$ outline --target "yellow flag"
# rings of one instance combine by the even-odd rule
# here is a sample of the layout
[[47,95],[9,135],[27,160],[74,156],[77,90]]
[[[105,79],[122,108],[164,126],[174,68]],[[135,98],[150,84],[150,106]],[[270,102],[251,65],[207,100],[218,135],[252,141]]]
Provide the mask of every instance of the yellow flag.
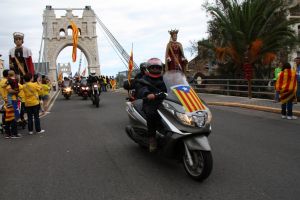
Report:
[[78,28],[74,22],[72,21],[70,21],[72,30],[73,42],[72,58],[73,62],[77,61],[76,60],[77,53],[78,37]]
[[63,79],[63,73],[61,72],[59,72],[58,79],[58,81],[62,81]]
[[133,66],[133,49],[131,49],[130,60],[129,58],[128,69],[128,81],[130,85],[131,72],[132,74]]

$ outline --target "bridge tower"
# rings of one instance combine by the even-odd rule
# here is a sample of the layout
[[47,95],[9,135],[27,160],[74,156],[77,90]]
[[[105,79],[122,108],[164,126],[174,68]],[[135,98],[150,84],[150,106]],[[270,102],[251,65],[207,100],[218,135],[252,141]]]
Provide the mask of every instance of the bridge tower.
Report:
[[[89,72],[91,69],[95,70],[98,75],[100,75],[100,68],[98,50],[96,28],[97,21],[96,20],[96,15],[89,5],[82,9],[58,8],[52,8],[52,6],[46,6],[43,16],[43,37],[44,45],[43,54],[45,62],[49,62],[49,71],[48,75],[51,80],[57,80],[57,65],[56,61],[59,54],[64,48],[68,46],[72,46],[72,35],[68,35],[68,31],[71,27],[70,20],[74,22],[77,26],[79,30],[78,43],[78,48],[83,52],[86,57],[88,64],[88,68]],[[66,15],[58,18],[55,14],[55,10],[66,10]],[[83,10],[82,18],[73,15],[72,10]],[[71,51],[70,53],[70,60],[71,58]]]

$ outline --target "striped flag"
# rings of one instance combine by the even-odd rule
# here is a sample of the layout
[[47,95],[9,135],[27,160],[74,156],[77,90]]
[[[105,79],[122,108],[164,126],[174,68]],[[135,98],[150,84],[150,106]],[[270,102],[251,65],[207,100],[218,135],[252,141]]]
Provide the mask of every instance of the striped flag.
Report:
[[205,106],[193,89],[189,86],[179,85],[180,86],[175,86],[171,88],[172,90],[176,95],[184,107],[187,112],[192,112],[201,110],[205,110],[206,108]]
[[286,69],[280,73],[276,82],[276,90],[279,91],[280,95],[280,102],[283,104],[296,97],[297,85],[296,73],[295,70],[287,69]]
[[133,68],[133,47],[131,50],[128,66],[128,82],[130,86],[130,84],[131,75]]
[[70,21],[72,30],[73,43],[72,58],[73,62],[77,61],[76,60],[77,54],[78,36],[78,28],[74,22],[72,21]]
[[63,72],[61,70],[58,75],[58,81],[62,81],[63,79]]

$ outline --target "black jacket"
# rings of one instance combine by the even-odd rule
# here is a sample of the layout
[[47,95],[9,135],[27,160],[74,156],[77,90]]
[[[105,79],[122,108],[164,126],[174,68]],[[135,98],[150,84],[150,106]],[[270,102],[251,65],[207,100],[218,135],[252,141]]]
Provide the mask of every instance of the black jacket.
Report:
[[150,94],[157,94],[161,92],[167,92],[167,89],[164,82],[162,77],[158,78],[153,78],[149,76],[145,75],[144,75],[139,82],[139,83],[141,86],[137,94],[137,98],[141,98],[144,99],[144,103],[155,104],[159,104],[161,103],[163,99],[159,98],[157,98],[153,100],[150,101],[146,99],[147,95]]

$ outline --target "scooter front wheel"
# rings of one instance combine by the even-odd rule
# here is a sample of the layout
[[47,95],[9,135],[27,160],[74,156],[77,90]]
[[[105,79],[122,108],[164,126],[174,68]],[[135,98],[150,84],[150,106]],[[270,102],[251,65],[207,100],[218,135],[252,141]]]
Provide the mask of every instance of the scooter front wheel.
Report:
[[182,158],[183,160],[183,162],[184,168],[188,175],[192,177],[194,179],[198,181],[202,181],[207,178],[210,174],[212,170],[213,165],[213,161],[211,152],[209,151],[193,150],[189,150],[192,162],[190,161],[188,156],[185,152]]

